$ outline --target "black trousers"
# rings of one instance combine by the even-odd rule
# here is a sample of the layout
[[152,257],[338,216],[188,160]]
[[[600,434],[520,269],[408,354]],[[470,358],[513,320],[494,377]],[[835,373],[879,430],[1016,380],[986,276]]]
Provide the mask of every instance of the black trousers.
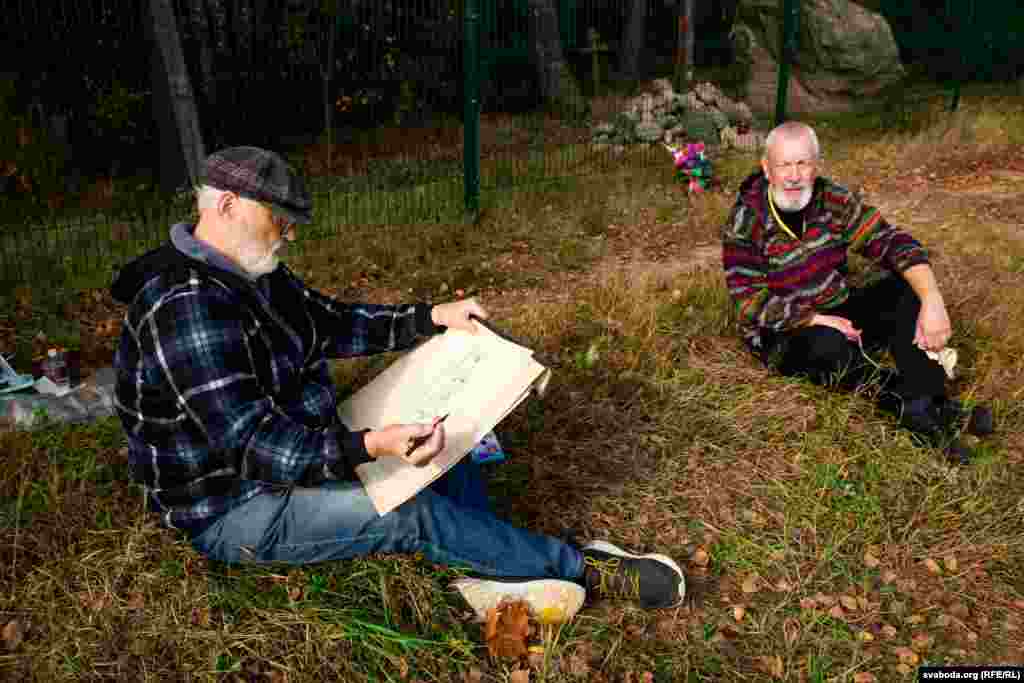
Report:
[[818,312],[848,318],[861,333],[864,349],[868,354],[887,348],[895,361],[896,371],[880,371],[862,355],[860,348],[835,329],[818,325],[776,335],[774,353],[779,357],[778,370],[785,375],[805,375],[815,383],[826,385],[836,384],[847,389],[856,388],[874,377],[882,387],[878,400],[882,408],[898,409],[904,401],[923,397],[944,398],[946,375],[941,365],[931,359],[913,343],[920,302],[915,292],[901,276],[891,276],[865,288],[854,290],[843,306]]

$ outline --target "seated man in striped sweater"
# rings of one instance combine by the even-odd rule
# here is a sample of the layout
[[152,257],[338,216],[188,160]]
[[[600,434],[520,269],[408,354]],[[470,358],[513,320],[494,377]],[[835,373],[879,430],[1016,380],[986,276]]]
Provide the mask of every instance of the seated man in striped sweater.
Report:
[[[817,174],[821,151],[813,128],[795,121],[779,125],[768,136],[761,170],[743,181],[737,200],[723,228],[723,262],[728,289],[737,309],[745,341],[755,354],[785,375],[805,375],[817,383],[855,388],[876,375],[881,382],[880,405],[898,413],[902,425],[944,448],[953,461],[968,463],[971,452],[954,437],[965,420],[969,432],[980,435],[992,432],[992,411],[979,405],[968,415],[961,404],[946,397],[946,373],[937,358],[951,336],[950,320],[925,250],[912,236],[888,224],[876,208],[864,204],[855,193]],[[874,262],[893,275],[864,288],[853,288],[848,281],[848,250]],[[865,351],[886,347],[895,361],[897,372],[881,372]]]

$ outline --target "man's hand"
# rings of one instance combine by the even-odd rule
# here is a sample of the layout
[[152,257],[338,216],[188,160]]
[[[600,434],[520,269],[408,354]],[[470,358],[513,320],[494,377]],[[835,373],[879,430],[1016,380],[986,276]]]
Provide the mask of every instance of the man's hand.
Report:
[[809,326],[820,325],[830,327],[839,331],[849,340],[853,342],[860,342],[861,330],[855,328],[849,319],[839,316],[819,314],[814,314],[808,324]]
[[475,298],[468,299],[434,306],[431,312],[432,320],[435,324],[470,332],[475,332],[475,326],[469,317],[473,315],[482,319],[486,319],[490,316],[485,309],[479,304]]
[[[444,424],[405,424],[391,425],[378,430],[367,432],[364,437],[365,446],[371,457],[400,457],[407,463],[420,467],[425,465],[444,449],[445,443]],[[430,436],[423,444],[408,453],[409,448],[415,444],[415,439]]]
[[951,335],[951,324],[942,297],[938,294],[922,299],[917,321],[914,342],[921,350],[938,352],[944,348]]

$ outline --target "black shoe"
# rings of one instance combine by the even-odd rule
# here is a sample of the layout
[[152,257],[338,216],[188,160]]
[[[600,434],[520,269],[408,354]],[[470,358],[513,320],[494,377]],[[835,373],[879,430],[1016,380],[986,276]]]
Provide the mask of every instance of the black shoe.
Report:
[[584,566],[583,582],[589,592],[604,598],[636,600],[645,608],[662,608],[678,606],[683,601],[685,594],[685,579],[681,568],[667,556],[658,554],[637,555],[629,553],[607,542],[596,540],[583,548]]
[[944,447],[943,452],[952,465],[966,466],[970,465],[973,460],[975,454],[970,448],[963,444],[958,440],[954,440]]
[[966,422],[965,431],[969,434],[980,437],[991,435],[994,431],[994,417],[991,409],[983,405],[978,405],[973,408],[968,417],[966,409],[960,401],[948,399],[940,403],[939,408],[940,420],[947,429],[958,431]]
[[945,425],[937,407],[930,397],[921,397],[913,400],[904,400],[899,416],[900,425],[912,432],[933,441],[941,438],[945,431]]

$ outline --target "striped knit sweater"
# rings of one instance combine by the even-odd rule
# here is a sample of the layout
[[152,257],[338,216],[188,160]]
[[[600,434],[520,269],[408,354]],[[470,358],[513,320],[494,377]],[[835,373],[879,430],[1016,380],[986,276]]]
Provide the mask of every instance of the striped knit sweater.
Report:
[[857,194],[825,178],[816,179],[812,199],[805,212],[805,227],[802,239],[796,240],[778,225],[769,208],[767,195],[769,183],[762,171],[747,178],[741,185],[738,198],[722,230],[724,268],[727,287],[737,309],[739,324],[745,340],[755,352],[764,350],[764,332],[785,332],[805,324],[811,315],[840,305],[849,297],[850,289],[847,279],[847,250],[853,251],[897,274],[912,266],[928,262],[927,254],[921,245],[907,233],[888,224],[877,209],[863,203]]

